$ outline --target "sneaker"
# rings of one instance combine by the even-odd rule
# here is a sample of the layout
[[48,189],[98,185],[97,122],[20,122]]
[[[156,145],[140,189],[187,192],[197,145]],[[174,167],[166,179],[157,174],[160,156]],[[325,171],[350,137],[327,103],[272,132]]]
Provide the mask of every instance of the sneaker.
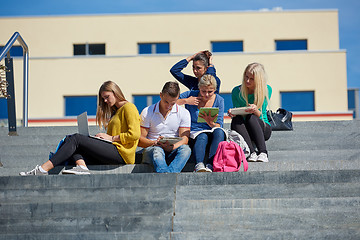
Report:
[[260,153],[258,156],[257,161],[260,162],[269,162],[268,158],[266,153]]
[[206,169],[205,167],[206,171],[207,172],[213,172],[213,166],[210,164],[206,164]]
[[258,159],[258,154],[257,156],[256,152],[255,152],[251,153],[252,154],[248,157],[247,161],[250,162],[256,162]]
[[195,166],[195,172],[207,172],[206,168],[203,162],[199,162],[201,163],[197,163]]
[[27,172],[21,172],[18,174],[22,176],[37,175],[48,175],[48,172],[42,173],[44,172],[41,172],[38,165],[32,170]]
[[89,175],[90,173],[90,171],[88,169],[84,169],[78,165],[76,166],[71,169],[66,169],[62,171],[62,174],[67,174],[84,175]]

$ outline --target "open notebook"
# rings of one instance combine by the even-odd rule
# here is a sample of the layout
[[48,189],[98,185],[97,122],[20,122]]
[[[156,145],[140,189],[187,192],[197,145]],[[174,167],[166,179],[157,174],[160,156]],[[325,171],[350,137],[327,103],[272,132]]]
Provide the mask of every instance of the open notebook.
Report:
[[89,133],[89,129],[88,122],[87,112],[85,112],[77,116],[78,131],[79,133],[80,134],[103,141],[110,143],[112,143],[112,141],[100,138],[95,136],[91,136]]

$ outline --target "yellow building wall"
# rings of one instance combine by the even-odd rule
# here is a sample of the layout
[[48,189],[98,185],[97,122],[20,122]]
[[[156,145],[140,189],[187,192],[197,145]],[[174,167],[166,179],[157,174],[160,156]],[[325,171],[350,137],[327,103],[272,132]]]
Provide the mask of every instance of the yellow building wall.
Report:
[[336,9],[327,11],[291,11],[269,12],[235,12],[213,13],[188,13],[125,15],[79,16],[43,17],[0,18],[1,33],[0,40],[4,44],[15,31],[19,31],[30,47],[31,57],[48,57],[73,56],[73,44],[80,43],[106,43],[106,55],[137,55],[137,42],[170,42],[170,54],[184,54],[210,48],[210,41],[244,40],[244,52],[270,52],[275,50],[274,39],[308,39],[308,50],[339,50],[338,15]]
[[[112,80],[119,84],[127,98],[131,101],[134,94],[158,94],[165,82],[174,79],[169,72],[173,64],[200,50],[211,49],[211,41],[221,41],[242,40],[244,44],[244,53],[214,53],[214,62],[218,75],[222,81],[221,93],[230,93],[233,87],[240,84],[244,69],[248,63],[257,62],[264,64],[273,92],[270,108],[277,109],[280,105],[280,91],[315,91],[315,112],[343,112],[347,110],[346,51],[339,49],[338,13],[335,9],[323,11],[237,12],[211,13],[189,13],[122,15],[1,18],[0,23],[1,28],[0,45],[4,45],[13,33],[18,31],[29,46],[30,52],[29,97],[29,118],[51,118],[64,116],[64,96],[96,95],[101,82]],[[73,44],[106,43],[106,56],[73,56]],[[170,42],[170,54],[160,55],[138,55],[138,44],[147,42]],[[308,39],[308,51],[275,51],[275,41],[289,39]],[[15,58],[16,103],[18,119],[22,116],[22,58]],[[184,72],[192,75],[191,65]]]

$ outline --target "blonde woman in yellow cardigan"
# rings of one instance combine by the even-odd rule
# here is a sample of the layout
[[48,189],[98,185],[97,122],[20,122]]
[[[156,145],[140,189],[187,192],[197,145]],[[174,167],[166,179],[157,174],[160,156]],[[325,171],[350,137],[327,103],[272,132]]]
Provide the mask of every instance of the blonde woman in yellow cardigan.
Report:
[[98,164],[135,164],[135,153],[140,136],[140,119],[138,111],[134,104],[127,101],[118,85],[111,81],[108,81],[103,83],[99,90],[98,101],[98,105],[96,119],[98,125],[105,128],[107,132],[98,134],[95,136],[112,141],[107,142],[79,134],[74,134],[66,137],[63,143],[56,153],[46,162],[40,166],[37,166],[32,170],[28,172],[21,172],[20,175],[47,175],[49,170],[63,163],[68,160],[73,160],[76,166],[71,169],[63,170],[63,174],[78,174],[76,175],[91,174],[85,163]]

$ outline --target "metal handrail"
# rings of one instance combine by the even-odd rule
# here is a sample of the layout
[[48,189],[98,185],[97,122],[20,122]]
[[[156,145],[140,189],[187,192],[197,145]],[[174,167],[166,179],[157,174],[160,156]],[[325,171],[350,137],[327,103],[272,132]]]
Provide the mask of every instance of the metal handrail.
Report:
[[23,125],[24,127],[28,127],[28,82],[29,58],[28,47],[27,45],[21,36],[18,32],[15,32],[0,53],[0,60],[1,62],[6,55],[10,58],[10,54],[9,52],[11,48],[16,41],[17,40],[20,44],[23,50]]

